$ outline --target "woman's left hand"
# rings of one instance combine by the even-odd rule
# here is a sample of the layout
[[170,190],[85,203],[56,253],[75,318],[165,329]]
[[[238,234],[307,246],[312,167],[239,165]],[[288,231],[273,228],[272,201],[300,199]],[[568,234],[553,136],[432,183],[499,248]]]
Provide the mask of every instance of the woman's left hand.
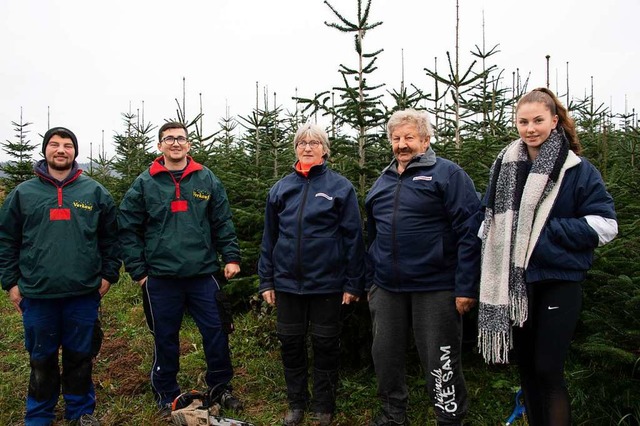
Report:
[[266,303],[267,303],[272,306],[275,306],[276,300],[275,291],[273,290],[267,290],[262,293],[262,296]]

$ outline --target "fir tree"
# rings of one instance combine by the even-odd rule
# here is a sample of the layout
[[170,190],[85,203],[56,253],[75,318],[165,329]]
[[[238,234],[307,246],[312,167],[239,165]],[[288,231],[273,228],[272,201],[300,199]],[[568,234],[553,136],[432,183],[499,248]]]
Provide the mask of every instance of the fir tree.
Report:
[[114,159],[111,159],[100,153],[97,158],[90,158],[91,166],[87,174],[88,175],[107,188],[112,194],[121,191],[119,180],[114,170],[113,163]]
[[[297,99],[303,104],[307,105],[303,111],[313,113],[320,111],[325,115],[331,115],[332,121],[338,127],[342,126],[346,128],[341,137],[335,137],[335,153],[345,153],[345,157],[336,156],[335,161],[339,162],[349,159],[349,162],[339,167],[348,177],[356,182],[359,195],[363,198],[370,182],[377,177],[381,168],[379,162],[368,164],[367,153],[372,151],[368,149],[384,142],[384,137],[382,131],[387,117],[381,100],[383,93],[379,91],[385,84],[369,85],[367,80],[377,68],[376,61],[383,48],[368,53],[364,48],[364,39],[367,33],[382,24],[382,21],[370,23],[371,0],[357,0],[357,13],[355,19],[348,19],[326,0],[324,2],[334,14],[338,22],[324,23],[329,27],[354,35],[354,45],[357,58],[357,66],[353,67],[340,64],[339,69],[344,85],[332,89],[339,94],[340,99],[338,105],[333,105],[333,98],[329,91],[322,92],[311,99]],[[355,161],[353,161],[351,153],[355,153]],[[355,130],[355,136],[350,135]],[[384,149],[385,155],[389,151]]]
[[186,126],[190,145],[191,146],[189,154],[193,159],[199,163],[210,167],[214,161],[214,139],[219,132],[204,136],[203,125],[203,119],[204,115],[202,110],[191,120],[186,118],[185,101],[184,97],[182,105],[175,99],[177,105],[176,118],[167,121],[176,121],[182,123]]
[[119,133],[114,136],[114,143],[116,150],[116,154],[112,162],[113,169],[119,176],[117,183],[111,193],[117,202],[123,197],[135,178],[149,167],[154,158],[154,154],[150,151],[153,144],[153,138],[151,134],[154,128],[150,123],[138,122],[136,114],[130,113],[122,113],[125,129],[123,133]]
[[3,150],[11,159],[4,164],[0,166],[0,170],[4,172],[5,176],[1,180],[3,186],[6,192],[9,192],[19,184],[34,176],[33,168],[34,164],[32,156],[33,151],[39,144],[32,144],[28,137],[29,132],[28,128],[32,123],[23,121],[23,113],[21,107],[20,112],[20,118],[19,122],[12,122],[15,132],[14,137],[14,141],[7,140],[2,144]]

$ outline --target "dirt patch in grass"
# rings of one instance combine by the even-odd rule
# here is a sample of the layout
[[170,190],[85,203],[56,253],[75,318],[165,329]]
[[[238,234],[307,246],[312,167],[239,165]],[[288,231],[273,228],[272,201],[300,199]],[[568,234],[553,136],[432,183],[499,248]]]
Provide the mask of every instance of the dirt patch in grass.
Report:
[[180,342],[180,355],[182,356],[190,353],[196,350],[192,344],[185,339],[181,339]]
[[[93,376],[95,385],[109,392],[117,389],[117,393],[123,395],[131,395],[142,394],[149,390],[149,372],[140,367],[145,363],[144,355],[131,347],[131,340],[124,337],[117,337],[114,331],[105,331],[102,347],[96,359]],[[185,341],[181,341],[180,348],[180,354],[185,355],[195,350],[193,346]]]
[[143,356],[139,353],[134,351],[130,346],[130,341],[122,337],[115,337],[113,332],[106,332],[100,352],[96,360],[96,367],[94,371],[94,381],[96,385],[106,390],[117,388],[119,394],[128,395],[132,395],[144,393],[147,389],[149,384],[148,372],[141,371],[140,367],[143,362]]

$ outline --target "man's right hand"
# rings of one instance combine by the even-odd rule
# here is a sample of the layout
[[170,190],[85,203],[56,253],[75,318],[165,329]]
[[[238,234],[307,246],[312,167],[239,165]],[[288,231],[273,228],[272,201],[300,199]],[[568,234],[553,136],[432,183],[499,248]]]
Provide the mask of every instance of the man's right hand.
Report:
[[262,296],[265,301],[270,305],[274,306],[276,301],[275,290],[267,290],[262,293]]
[[147,281],[148,277],[149,276],[146,276],[141,279],[137,281],[138,285],[142,287]]
[[14,285],[14,286],[10,288],[8,292],[10,300],[14,306],[17,311],[22,315],[22,311],[20,307],[20,303],[22,299],[22,296],[18,287],[18,285]]

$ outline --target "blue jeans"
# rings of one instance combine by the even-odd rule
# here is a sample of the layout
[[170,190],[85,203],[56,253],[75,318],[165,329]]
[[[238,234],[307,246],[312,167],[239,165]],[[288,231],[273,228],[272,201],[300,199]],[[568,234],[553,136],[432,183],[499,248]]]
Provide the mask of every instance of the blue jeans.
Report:
[[177,374],[179,370],[179,334],[185,309],[192,316],[201,334],[207,366],[205,380],[209,389],[221,384],[228,384],[233,376],[227,335],[223,330],[215,295],[221,290],[216,280],[210,276],[189,278],[167,278],[149,277],[143,288],[143,299],[147,323],[154,337],[155,350],[151,374],[151,384],[158,404],[162,405],[172,402],[180,393],[180,388],[177,382]]
[[[95,408],[95,392],[91,377],[92,371],[92,345],[95,325],[98,317],[98,310],[100,303],[100,294],[96,291],[87,295],[55,299],[45,299],[23,298],[21,304],[23,322],[25,331],[25,346],[30,356],[31,372],[26,407],[25,426],[50,425],[55,418],[54,410],[62,387],[62,392],[65,403],[65,419],[78,419],[82,414],[92,414]],[[62,346],[62,374],[58,364],[58,351]]]

